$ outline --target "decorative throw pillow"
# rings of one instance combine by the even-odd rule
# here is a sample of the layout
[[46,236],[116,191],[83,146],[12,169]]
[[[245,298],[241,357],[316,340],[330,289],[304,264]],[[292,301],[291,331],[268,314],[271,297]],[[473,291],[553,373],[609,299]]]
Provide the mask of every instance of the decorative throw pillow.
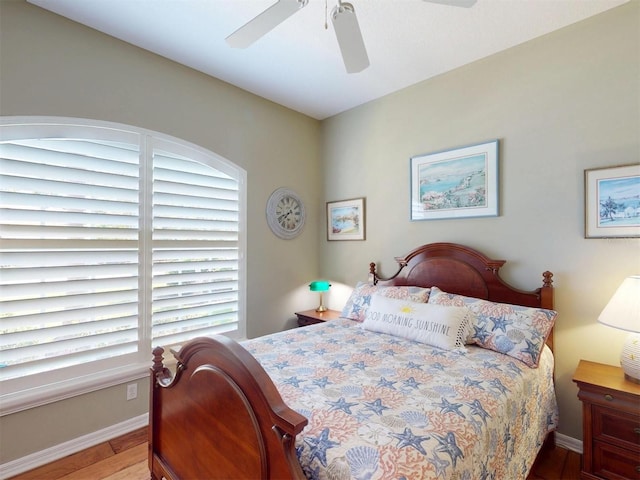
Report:
[[464,340],[467,334],[471,315],[469,310],[465,307],[444,306],[426,303],[419,303],[391,298],[377,294],[372,297],[371,303],[362,326],[367,330],[389,334],[448,350],[455,349],[464,349]]
[[539,359],[547,338],[554,324],[557,315],[556,311],[546,309],[491,302],[486,300],[446,293],[436,287],[432,287],[429,300],[430,304],[468,307],[474,315],[471,325],[469,342],[513,357],[534,368],[538,366]]
[[351,295],[342,310],[341,317],[350,319],[362,322],[364,319],[371,302],[372,295],[379,293],[385,297],[410,300],[415,302],[426,303],[428,299],[430,289],[412,286],[383,286],[373,285],[363,282],[358,282]]

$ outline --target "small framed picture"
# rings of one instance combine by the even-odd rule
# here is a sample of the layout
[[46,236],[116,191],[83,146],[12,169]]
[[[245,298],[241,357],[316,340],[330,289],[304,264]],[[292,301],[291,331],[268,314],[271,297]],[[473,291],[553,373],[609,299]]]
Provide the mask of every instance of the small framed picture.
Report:
[[411,220],[424,220],[494,216],[498,216],[498,139],[483,143],[411,157]]
[[342,240],[365,240],[365,198],[356,198],[347,200],[339,201],[327,202],[327,238],[329,241]]
[[640,237],[640,164],[626,165],[585,170],[585,238],[621,238]]

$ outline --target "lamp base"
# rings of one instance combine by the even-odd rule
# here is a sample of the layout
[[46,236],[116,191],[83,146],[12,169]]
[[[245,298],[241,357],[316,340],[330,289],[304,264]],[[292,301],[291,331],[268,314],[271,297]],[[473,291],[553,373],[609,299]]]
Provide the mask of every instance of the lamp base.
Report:
[[319,313],[324,312],[328,309],[324,306],[323,301],[323,291],[321,291],[319,292],[320,296],[320,299],[319,306],[315,311]]
[[622,349],[620,363],[625,375],[625,379],[634,383],[640,384],[640,334],[634,333],[630,333],[626,339]]

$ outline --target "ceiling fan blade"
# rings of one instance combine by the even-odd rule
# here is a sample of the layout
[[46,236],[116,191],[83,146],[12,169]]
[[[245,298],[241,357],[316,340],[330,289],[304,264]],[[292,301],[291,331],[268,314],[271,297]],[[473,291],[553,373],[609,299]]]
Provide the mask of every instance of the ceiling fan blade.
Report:
[[367,68],[370,64],[353,5],[345,2],[339,2],[337,6],[332,10],[331,15],[332,21],[347,73],[357,73]]
[[249,46],[306,5],[309,0],[278,0],[277,2],[228,36],[226,39],[227,44],[234,48],[245,48]]
[[478,0],[423,0],[427,2],[440,4],[468,8],[472,7]]

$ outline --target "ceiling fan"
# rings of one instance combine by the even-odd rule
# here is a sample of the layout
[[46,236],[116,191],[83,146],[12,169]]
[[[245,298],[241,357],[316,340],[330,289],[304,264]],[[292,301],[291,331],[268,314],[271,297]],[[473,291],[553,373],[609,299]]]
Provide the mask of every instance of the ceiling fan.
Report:
[[[353,5],[342,0],[338,0],[337,4],[331,11],[331,18],[346,69],[347,73],[358,73],[369,66],[369,60]],[[247,48],[252,44],[299,10],[307,5],[310,0],[278,0],[277,2],[229,35],[226,39],[227,44],[235,48]],[[477,0],[423,0],[428,2],[469,8],[475,4]]]

